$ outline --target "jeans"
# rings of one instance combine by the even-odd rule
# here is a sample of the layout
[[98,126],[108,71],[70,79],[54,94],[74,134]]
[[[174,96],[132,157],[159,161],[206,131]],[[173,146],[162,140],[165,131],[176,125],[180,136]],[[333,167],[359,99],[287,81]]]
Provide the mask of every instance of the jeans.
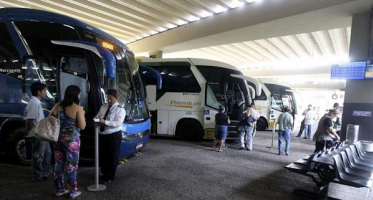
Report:
[[306,138],[311,139],[311,137],[312,125],[310,125],[306,124],[305,127],[305,137],[308,137]]
[[33,179],[36,180],[42,180],[44,176],[46,178],[50,176],[51,170],[51,150],[49,142],[40,140],[35,138],[32,138],[33,147],[32,148],[32,165]]
[[242,128],[240,134],[240,144],[243,149],[245,146],[245,140],[246,142],[246,148],[251,150],[252,148],[252,142],[253,130],[253,126],[242,126]]
[[224,125],[215,125],[215,139],[219,141],[223,141],[221,140],[225,141],[227,136],[228,126]]
[[279,136],[278,140],[279,154],[282,154],[283,153],[282,140],[284,138],[286,143],[285,146],[285,152],[288,152],[289,150],[290,140],[290,136],[291,130],[289,129],[285,129],[287,130],[279,130],[278,136]]
[[297,137],[301,137],[305,128],[305,123],[304,125],[305,120],[303,119],[301,123],[300,129],[298,134]]

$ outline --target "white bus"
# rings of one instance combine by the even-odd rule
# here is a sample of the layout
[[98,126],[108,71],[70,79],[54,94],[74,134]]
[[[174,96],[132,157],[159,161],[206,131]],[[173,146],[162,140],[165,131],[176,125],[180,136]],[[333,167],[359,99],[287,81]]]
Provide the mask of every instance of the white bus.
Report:
[[266,81],[259,80],[260,84],[261,82],[262,90],[261,95],[255,97],[254,101],[256,109],[259,113],[261,117],[259,119],[256,124],[257,130],[261,131],[266,130],[272,130],[275,123],[277,124],[277,118],[283,111],[284,106],[287,106],[291,108],[293,117],[297,114],[297,108],[296,101],[291,88],[277,83]]
[[[138,59],[140,66],[145,66],[150,67],[158,71],[162,77],[162,89],[156,91],[156,78],[150,73],[143,71],[141,73],[146,87],[148,107],[152,115],[152,132],[159,135],[172,136],[176,136],[182,139],[193,140],[199,140],[203,138],[214,138],[215,114],[217,114],[219,105],[223,104],[228,108],[227,113],[232,122],[228,127],[228,138],[237,138],[235,127],[239,120],[237,120],[244,110],[246,105],[251,103],[256,90],[261,92],[261,85],[257,79],[243,76],[241,71],[230,65],[221,62],[203,59],[147,59]],[[250,81],[254,88],[246,83]],[[249,87],[253,93],[249,94]]]

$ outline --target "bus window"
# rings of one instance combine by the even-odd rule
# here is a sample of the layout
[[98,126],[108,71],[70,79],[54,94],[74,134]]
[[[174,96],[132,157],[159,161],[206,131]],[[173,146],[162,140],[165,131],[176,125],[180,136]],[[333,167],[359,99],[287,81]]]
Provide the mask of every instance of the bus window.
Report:
[[220,88],[219,84],[213,84],[209,83],[207,84],[206,99],[206,105],[210,107],[218,110],[219,109],[219,105],[221,105],[222,104],[218,101],[221,100],[223,97],[223,93],[221,90],[221,86]]
[[202,91],[199,85],[190,68],[190,63],[184,62],[171,62],[151,63],[147,63],[145,62],[141,64],[147,66],[154,68],[161,74],[162,78],[162,89],[157,92],[157,96],[166,92],[182,92],[197,93]]
[[[25,22],[15,22],[15,24],[28,44],[26,48],[29,48],[36,59],[29,59],[26,63],[26,70],[25,74],[26,78],[24,96],[25,101],[31,97],[30,85],[36,81],[40,81],[48,86],[47,98],[43,100],[43,105],[49,110],[53,105],[57,96],[56,74],[57,64],[59,61],[60,55],[78,55],[84,57],[84,53],[81,49],[68,47],[58,46],[51,43],[51,40],[79,40],[76,30],[73,27],[61,25],[63,24],[33,21],[29,21]],[[61,100],[59,96],[57,100]],[[61,94],[62,97],[65,94]]]
[[272,95],[272,103],[271,108],[282,112],[283,108],[283,104],[282,100],[280,96],[276,94]]
[[88,93],[88,88],[87,84],[88,76],[88,68],[86,62],[86,61],[83,57],[65,56],[61,56],[59,60],[61,73],[60,71],[60,80],[64,81],[60,81],[61,99],[62,99],[65,92],[65,89],[70,85],[75,85],[79,87],[81,91],[81,96],[80,100],[81,106],[83,106],[85,110],[89,110],[88,103],[88,98],[89,100]]
[[2,86],[0,89],[0,103],[21,103],[22,87],[22,81],[21,62],[19,62],[19,55],[16,49],[12,39],[6,27],[5,23],[0,23],[0,72],[0,85]]
[[19,60],[19,55],[16,49],[12,39],[9,33],[5,24],[6,23],[0,23],[0,36],[1,34],[0,41],[0,66],[4,63],[14,62],[18,62]]

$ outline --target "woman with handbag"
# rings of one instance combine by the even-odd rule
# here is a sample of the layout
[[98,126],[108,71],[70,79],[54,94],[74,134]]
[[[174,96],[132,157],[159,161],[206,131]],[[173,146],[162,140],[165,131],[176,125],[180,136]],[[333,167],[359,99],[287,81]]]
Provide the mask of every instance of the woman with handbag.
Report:
[[[85,112],[82,106],[79,105],[80,101],[80,87],[73,85],[69,85],[66,89],[63,101],[55,105],[51,113],[53,116],[60,116],[60,132],[58,140],[54,147],[55,165],[55,182],[54,180],[56,191],[55,196],[60,196],[69,194],[70,198],[74,198],[82,194],[78,189],[76,179],[79,159],[80,145],[80,130],[84,129],[86,125],[85,116]],[[67,176],[67,191],[65,187],[64,180],[65,173]]]

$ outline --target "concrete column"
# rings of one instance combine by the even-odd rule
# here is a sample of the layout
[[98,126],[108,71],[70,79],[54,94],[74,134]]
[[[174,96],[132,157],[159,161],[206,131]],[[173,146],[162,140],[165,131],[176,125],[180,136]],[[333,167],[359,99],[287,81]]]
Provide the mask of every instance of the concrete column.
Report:
[[[342,118],[342,139],[345,139],[347,124],[352,124],[359,125],[359,140],[373,140],[373,117],[369,117],[353,116],[353,111],[369,111],[373,113],[373,79],[366,79],[364,80],[347,80],[346,84],[345,99]],[[370,47],[371,23],[371,11],[365,13],[359,14],[353,16],[351,31],[351,39],[349,56],[351,62],[357,62],[361,61],[364,62],[372,60],[371,56],[369,56],[369,50],[373,47]]]
[[154,52],[150,52],[149,54],[149,58],[162,58],[163,52],[161,51],[156,51]]

